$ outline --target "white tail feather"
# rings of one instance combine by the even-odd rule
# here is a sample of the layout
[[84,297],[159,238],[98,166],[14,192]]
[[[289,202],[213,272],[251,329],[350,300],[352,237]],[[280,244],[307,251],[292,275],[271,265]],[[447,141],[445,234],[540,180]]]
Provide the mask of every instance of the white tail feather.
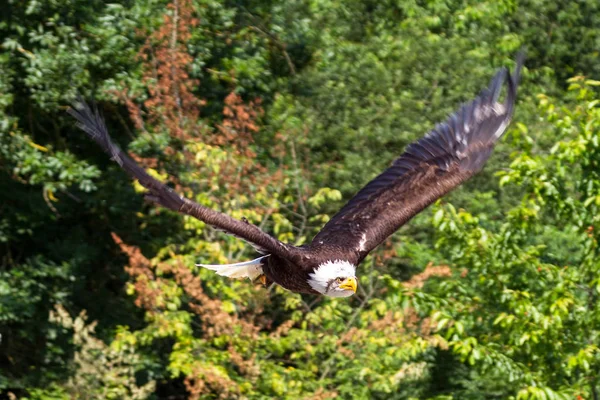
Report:
[[269,256],[270,255],[265,255],[253,260],[229,264],[196,264],[196,266],[200,266],[214,271],[219,275],[231,278],[249,278],[253,280],[263,274],[261,260]]

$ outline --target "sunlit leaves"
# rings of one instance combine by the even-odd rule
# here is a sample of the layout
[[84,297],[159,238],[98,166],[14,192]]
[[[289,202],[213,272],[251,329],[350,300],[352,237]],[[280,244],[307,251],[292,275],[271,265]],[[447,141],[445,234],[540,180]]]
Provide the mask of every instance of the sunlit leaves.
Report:
[[[526,150],[513,156],[511,167],[499,175],[503,185],[524,185],[526,190],[522,203],[508,212],[505,225],[498,231],[489,231],[478,226],[477,218],[450,206],[439,207],[434,214],[433,221],[439,231],[438,248],[451,259],[455,268],[465,271],[458,280],[430,286],[432,292],[445,299],[431,314],[438,332],[444,335],[451,349],[464,362],[474,367],[483,379],[493,370],[502,373],[507,382],[515,382],[522,387],[515,393],[509,385],[503,390],[519,399],[567,399],[578,393],[584,398],[597,390],[594,370],[599,361],[597,343],[600,312],[595,297],[599,264],[590,258],[597,254],[596,234],[595,230],[599,177],[594,166],[598,156],[596,134],[589,129],[600,122],[600,116],[596,111],[595,96],[587,89],[595,84],[577,78],[571,86],[577,100],[573,105],[559,110],[546,96],[540,97],[541,108],[552,122],[561,140],[545,155],[531,155],[527,129],[520,127],[520,139],[524,141]],[[531,237],[553,224],[585,248],[576,259],[556,252],[552,257],[556,264],[543,262],[551,242],[534,245]],[[421,297],[418,301],[427,302],[428,297]],[[504,354],[503,359],[497,357],[500,351]],[[575,264],[566,265],[568,259]]]

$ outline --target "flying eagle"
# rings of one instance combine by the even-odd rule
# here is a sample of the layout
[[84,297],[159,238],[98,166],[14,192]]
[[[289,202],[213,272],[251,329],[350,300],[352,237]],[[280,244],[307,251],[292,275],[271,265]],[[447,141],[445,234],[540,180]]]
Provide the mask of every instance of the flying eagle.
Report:
[[[335,297],[347,297],[355,293],[357,288],[356,268],[369,253],[414,216],[439,198],[452,190],[481,170],[488,159],[496,143],[506,130],[512,117],[524,55],[519,55],[513,76],[506,67],[499,70],[485,89],[472,101],[465,105],[419,140],[409,145],[404,152],[391,166],[361,189],[322,229],[310,243],[299,247],[282,242],[245,220],[239,220],[196,203],[175,193],[172,189],[152,177],[114,144],[109,135],[104,121],[97,109],[92,110],[85,102],[79,101],[68,111],[78,121],[78,125],[123,169],[147,189],[146,199],[172,210],[194,217],[218,229],[249,242],[262,255],[254,260],[224,265],[199,265],[231,278],[259,278],[266,283],[276,283],[293,292],[319,294]],[[507,85],[505,100],[502,104],[497,100],[506,81]]]

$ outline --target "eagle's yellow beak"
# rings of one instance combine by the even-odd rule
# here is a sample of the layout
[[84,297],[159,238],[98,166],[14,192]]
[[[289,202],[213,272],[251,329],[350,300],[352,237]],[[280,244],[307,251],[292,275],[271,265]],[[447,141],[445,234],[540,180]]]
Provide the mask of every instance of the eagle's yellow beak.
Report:
[[347,277],[339,286],[339,288],[347,290],[351,290],[355,293],[356,293],[357,287],[357,281],[355,277]]

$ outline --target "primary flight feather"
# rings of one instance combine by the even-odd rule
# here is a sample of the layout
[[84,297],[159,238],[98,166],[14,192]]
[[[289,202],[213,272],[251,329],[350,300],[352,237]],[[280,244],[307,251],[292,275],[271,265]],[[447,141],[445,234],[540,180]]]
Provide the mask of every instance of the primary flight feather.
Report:
[[[414,216],[439,198],[452,190],[482,169],[497,142],[506,130],[512,118],[524,55],[519,55],[514,74],[503,68],[498,71],[489,85],[480,94],[419,140],[409,145],[405,151],[391,166],[361,189],[323,228],[310,243],[299,247],[283,243],[252,224],[238,220],[182,197],[150,175],[113,143],[100,114],[81,100],[68,112],[78,120],[78,125],[122,168],[148,190],[145,198],[170,209],[194,217],[216,228],[247,241],[262,255],[254,260],[224,265],[200,265],[221,275],[234,278],[247,277],[251,279],[261,278],[268,283],[274,282],[293,292],[320,294],[335,297],[345,297],[357,292],[356,268],[371,251]],[[506,82],[505,102],[497,101]]]

